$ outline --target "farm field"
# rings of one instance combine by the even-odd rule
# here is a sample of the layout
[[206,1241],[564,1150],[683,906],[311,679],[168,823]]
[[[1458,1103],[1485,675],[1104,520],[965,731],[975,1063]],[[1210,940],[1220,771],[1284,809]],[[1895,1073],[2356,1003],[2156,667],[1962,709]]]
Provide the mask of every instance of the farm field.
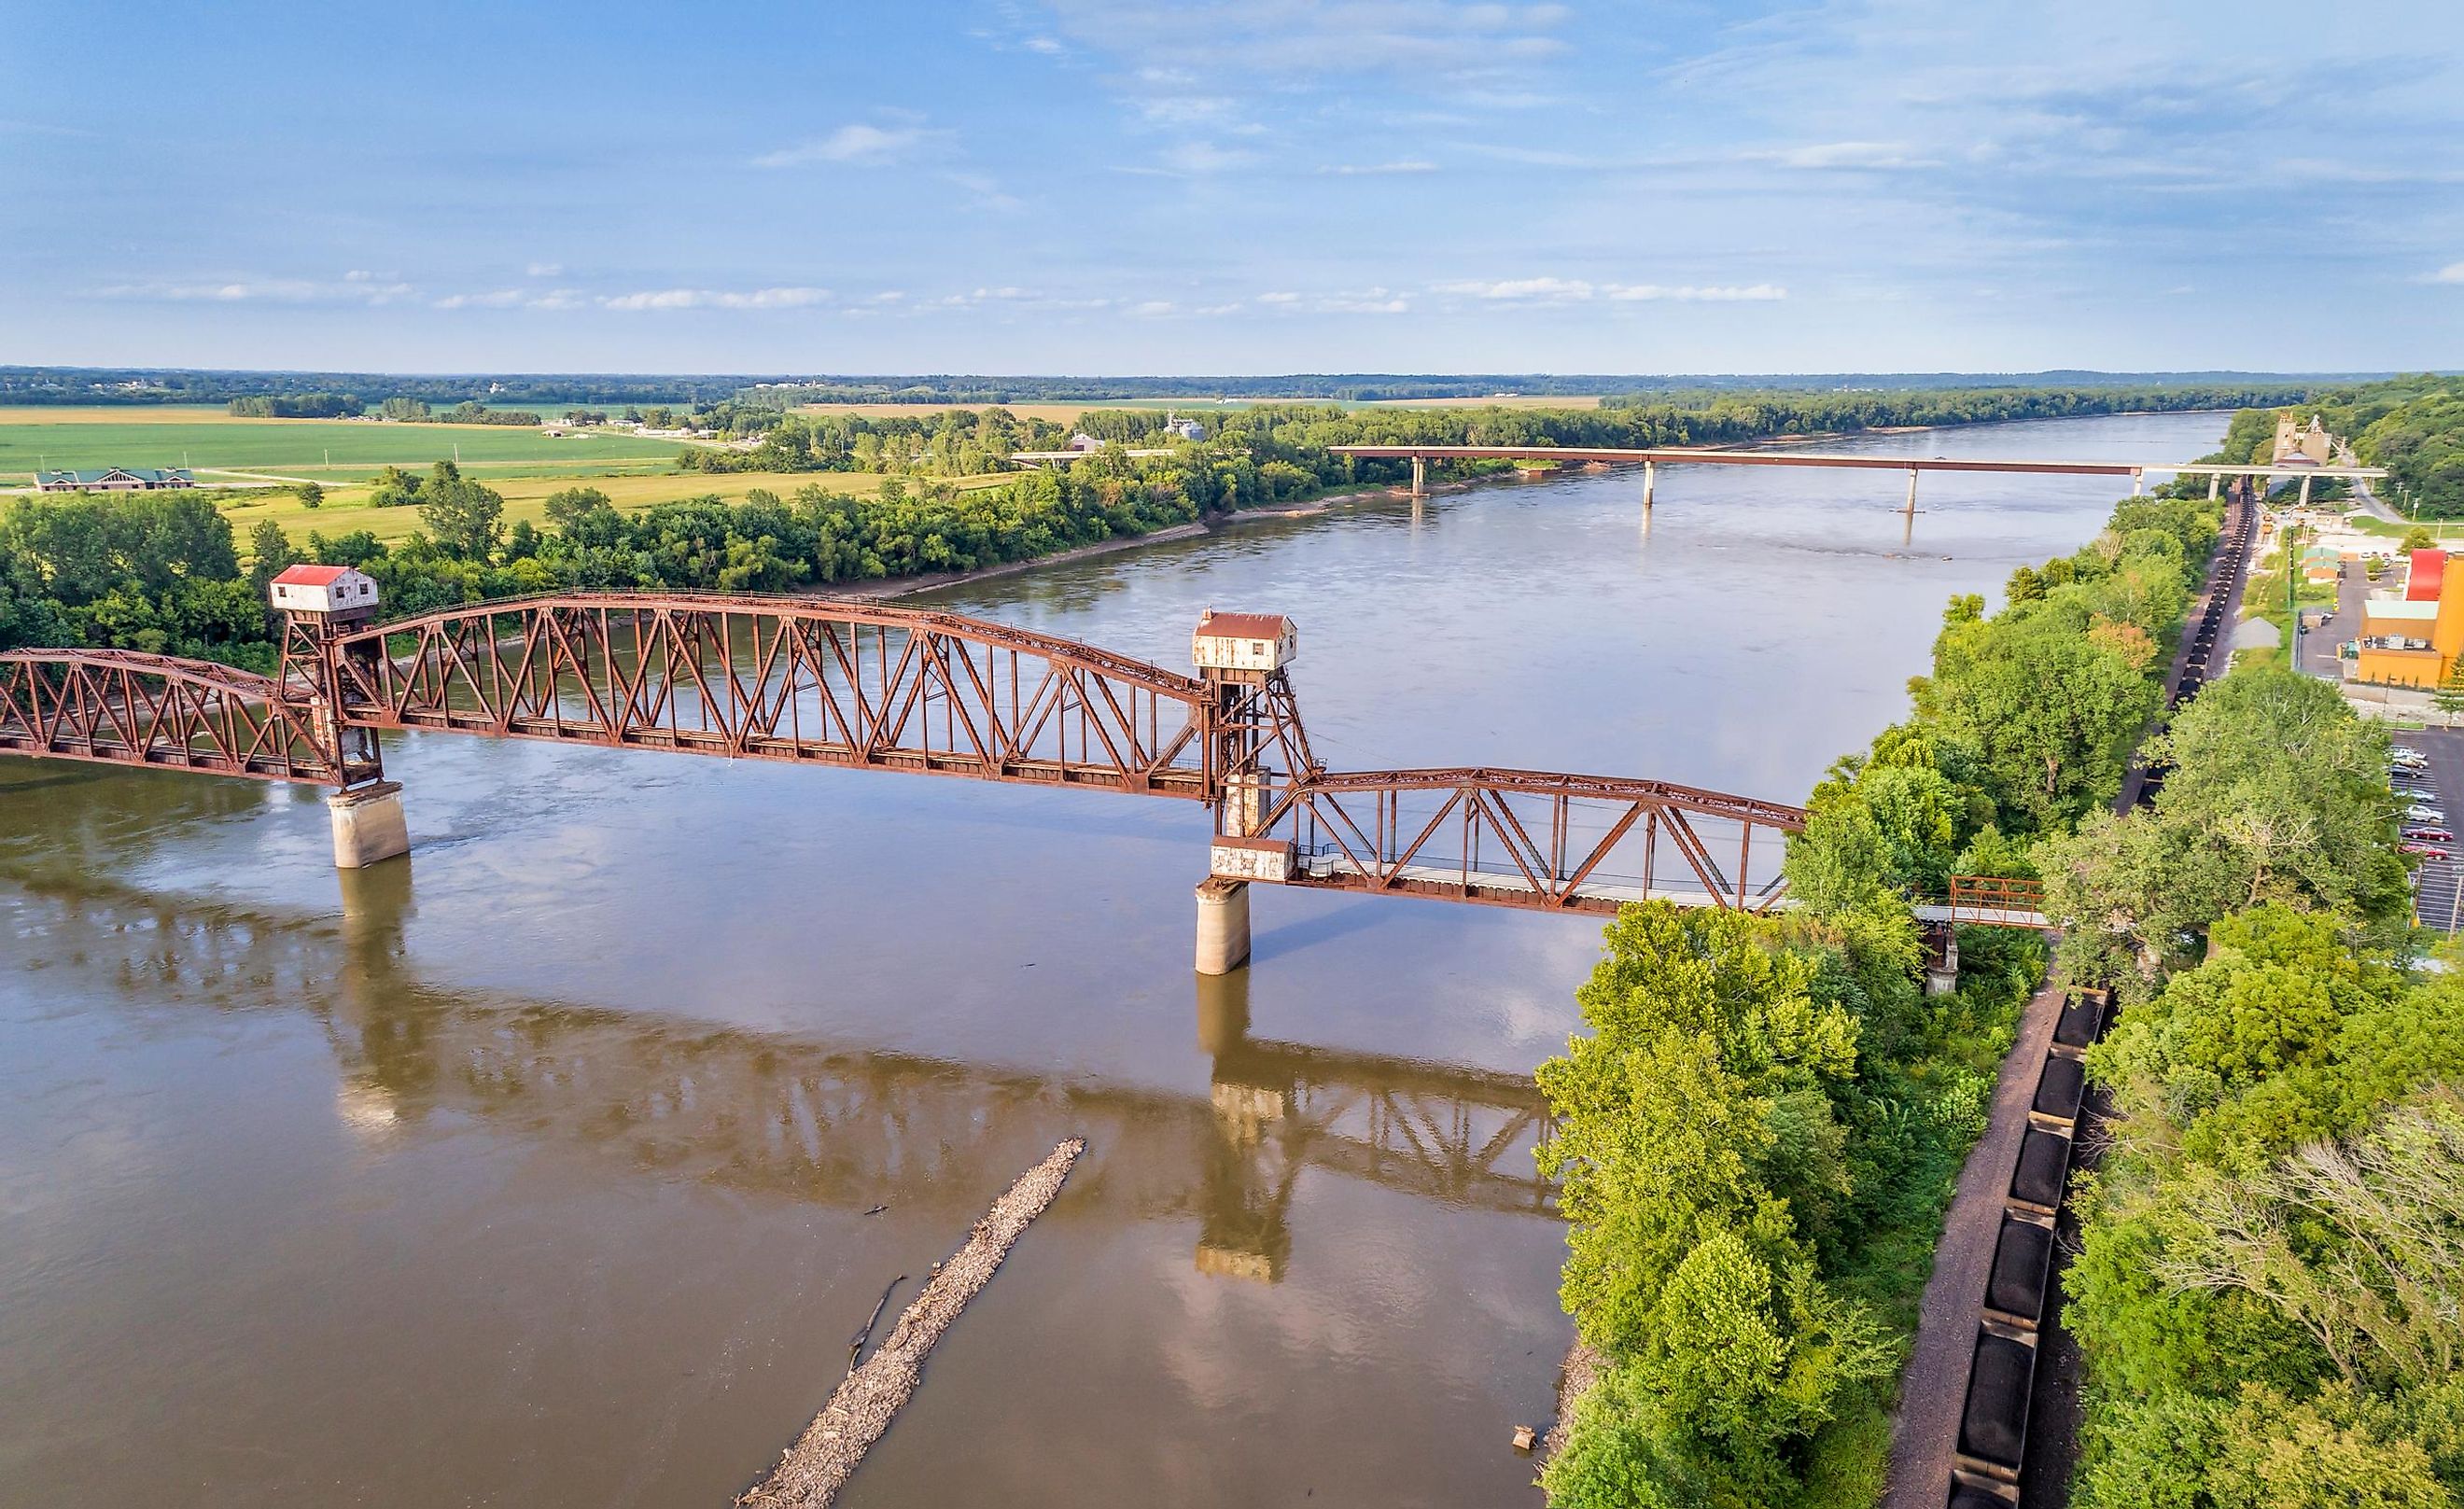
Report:
[[519,427],[402,423],[237,418],[213,408],[182,406],[153,409],[0,407],[0,486],[29,486],[37,468],[191,467],[203,481],[244,480],[202,475],[217,469],[271,471],[318,479],[365,477],[386,463],[416,469],[457,454],[465,465],[548,464],[567,472],[626,462],[662,464],[684,448],[678,443],[618,434],[555,439]]
[[[506,498],[505,525],[525,519],[544,529],[546,498],[565,489],[587,486],[606,493],[617,508],[631,511],[657,503],[715,495],[729,502],[740,502],[754,490],[767,490],[785,499],[807,485],[864,498],[876,494],[890,478],[876,473],[833,472],[552,476],[508,478],[490,472],[482,478]],[[329,487],[324,505],[313,511],[303,507],[292,491],[217,498],[244,547],[249,531],[267,519],[276,523],[296,541],[303,543],[311,531],[333,536],[363,529],[385,543],[402,539],[422,527],[416,507],[375,508],[365,503],[370,490],[363,486]],[[954,486],[970,490],[1013,479],[1016,472],[956,479]]]

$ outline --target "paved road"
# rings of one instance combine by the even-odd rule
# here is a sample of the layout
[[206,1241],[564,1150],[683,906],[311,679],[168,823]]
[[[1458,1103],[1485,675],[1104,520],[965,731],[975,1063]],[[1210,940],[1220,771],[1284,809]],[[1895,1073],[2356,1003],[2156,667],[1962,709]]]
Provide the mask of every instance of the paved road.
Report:
[[2360,638],[2363,604],[2371,585],[2362,564],[2349,561],[2341,564],[2335,616],[2326,623],[2300,636],[2299,669],[2341,684],[2343,677],[2338,648],[2343,643]]

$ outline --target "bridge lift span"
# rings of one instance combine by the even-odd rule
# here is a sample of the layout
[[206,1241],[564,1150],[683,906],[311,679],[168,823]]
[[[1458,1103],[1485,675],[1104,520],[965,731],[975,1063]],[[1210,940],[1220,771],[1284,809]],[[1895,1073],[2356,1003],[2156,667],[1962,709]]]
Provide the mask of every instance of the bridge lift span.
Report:
[[1784,904],[1783,840],[1805,825],[1801,807],[1658,780],[1479,766],[1332,773],[1312,754],[1289,676],[1297,630],[1281,616],[1211,613],[1195,627],[1192,677],[1077,642],[960,616],[854,600],[666,593],[557,595],[477,603],[380,624],[374,584],[342,568],[293,568],[319,580],[275,584],[286,623],[280,673],[273,679],[209,663],[111,650],[18,650],[0,654],[0,752],[328,786],[338,867],[362,867],[408,852],[400,786],[385,778],[379,732],[418,730],[1103,790],[1199,802],[1214,814],[1207,877],[1199,888],[1199,970],[1227,973],[1249,954],[1248,886],[1265,883],[1573,913],[1605,913],[1641,898],[1760,911]]

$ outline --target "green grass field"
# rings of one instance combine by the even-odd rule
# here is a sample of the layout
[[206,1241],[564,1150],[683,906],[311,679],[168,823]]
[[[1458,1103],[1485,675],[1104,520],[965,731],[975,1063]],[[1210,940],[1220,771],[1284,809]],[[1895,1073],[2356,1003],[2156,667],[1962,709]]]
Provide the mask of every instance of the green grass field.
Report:
[[244,480],[204,474],[214,470],[256,470],[324,479],[365,477],[386,463],[418,469],[458,455],[463,464],[490,469],[544,466],[568,474],[627,465],[664,464],[683,448],[675,442],[609,435],[554,439],[525,427],[308,420],[242,420],[210,408],[0,408],[0,486],[27,486],[37,468],[190,467],[203,482]]
[[[663,502],[715,495],[729,502],[742,501],[753,490],[767,490],[785,499],[807,485],[861,497],[875,495],[889,479],[879,474],[840,472],[554,476],[508,478],[490,470],[483,479],[506,498],[505,525],[525,519],[544,528],[546,498],[568,488],[587,486],[606,493],[617,507],[629,511]],[[260,522],[272,519],[296,542],[304,543],[311,531],[333,536],[363,529],[389,544],[422,528],[416,507],[375,508],[367,505],[368,487],[329,487],[323,506],[312,511],[301,505],[293,490],[216,496],[245,550],[248,534]],[[954,484],[962,490],[996,485],[1016,477],[1017,472],[957,479]]]

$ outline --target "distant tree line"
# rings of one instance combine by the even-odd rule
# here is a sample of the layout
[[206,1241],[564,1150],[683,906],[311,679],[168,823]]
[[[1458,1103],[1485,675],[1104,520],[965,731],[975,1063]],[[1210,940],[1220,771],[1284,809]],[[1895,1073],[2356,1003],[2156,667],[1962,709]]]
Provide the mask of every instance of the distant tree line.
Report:
[[231,398],[227,410],[235,417],[328,419],[358,417],[367,408],[364,401],[353,395],[325,393],[254,395]]

